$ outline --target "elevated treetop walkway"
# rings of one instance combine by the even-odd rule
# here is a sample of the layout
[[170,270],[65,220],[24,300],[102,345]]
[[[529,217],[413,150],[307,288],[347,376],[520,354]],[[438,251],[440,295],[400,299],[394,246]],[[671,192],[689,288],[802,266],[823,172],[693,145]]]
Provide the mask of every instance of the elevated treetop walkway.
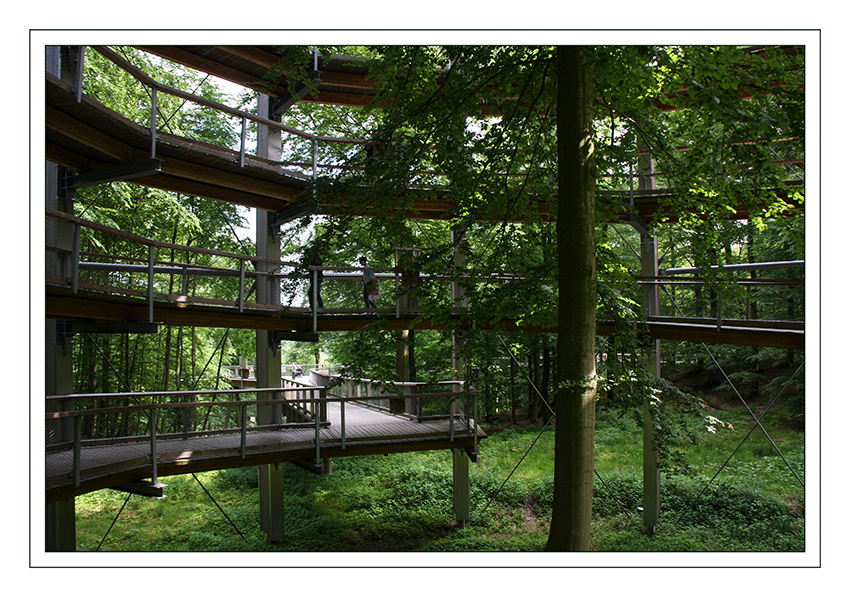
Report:
[[[46,474],[47,503],[110,487],[148,495],[162,496],[161,476],[290,461],[321,468],[324,460],[331,457],[439,449],[465,449],[475,459],[479,438],[484,436],[476,422],[477,392],[462,382],[389,384],[337,378],[331,388],[288,382],[289,387],[208,391],[151,392],[48,396]],[[152,479],[147,484],[135,481],[144,478]]]
[[[473,389],[458,385],[459,392],[431,392],[412,397],[395,393],[385,411],[376,410],[369,394],[335,395],[320,386],[178,393],[60,394],[47,397],[46,493],[49,504],[107,486],[157,494],[157,476],[286,461],[310,461],[315,465],[329,456],[446,448],[474,453],[478,436]],[[266,77],[279,61],[273,47],[146,46],[141,49],[259,91],[273,98],[270,115],[253,115],[159,83],[105,47],[95,49],[151,89],[150,123],[136,123],[82,93],[82,57],[74,84],[46,73],[46,160],[74,172],[59,183],[60,193],[116,180],[271,211],[271,222],[280,223],[304,213],[370,217],[378,214],[373,204],[352,201],[344,192],[313,193],[320,166],[315,159],[306,173],[286,163],[249,155],[245,136],[250,122],[311,142],[367,145],[370,140],[324,137],[283,125],[274,119],[297,100],[349,106],[371,106],[378,94],[362,59],[315,56],[305,75],[314,85],[288,89]],[[251,282],[277,288],[278,278],[325,274],[326,284],[360,276],[356,269],[338,266],[304,268],[278,260],[160,243],[72,216],[70,204],[54,211],[55,197],[49,197],[47,216],[46,318],[62,321],[55,334],[74,334],[87,327],[150,331],[158,324],[242,328],[271,331],[269,339],[313,339],[318,332],[380,326],[386,329],[432,329],[453,325],[558,332],[554,325],[528,325],[506,318],[490,321],[463,307],[432,320],[427,310],[399,306],[398,298],[405,295],[399,268],[377,273],[397,282],[389,297],[393,307],[371,311],[290,307],[251,301]],[[719,315],[711,320],[649,316],[643,326],[650,338],[796,348],[804,347],[803,322],[733,322]],[[221,147],[166,133],[158,124],[157,95],[164,92],[227,114],[241,123],[240,148]],[[664,206],[676,189],[648,189],[599,194],[612,207],[615,221],[647,223],[659,218],[676,219]],[[459,203],[447,190],[410,188],[397,213],[406,218],[445,220],[456,216]],[[122,255],[87,255],[81,243],[84,231],[119,237],[129,249]],[[230,278],[233,296],[198,296],[188,292],[187,278],[200,275]],[[166,249],[203,252],[214,257],[214,266],[180,263],[162,257]],[[477,282],[498,283],[498,274],[458,271],[419,273],[435,280],[455,281],[465,276]],[[526,197],[543,220],[552,220],[549,197]],[[745,219],[759,206],[746,201],[725,213],[725,217]],[[657,273],[635,280],[640,283],[700,282],[696,280],[670,280]],[[169,291],[164,278],[182,277],[180,292]],[[793,202],[793,183],[772,191]],[[423,413],[420,401],[437,401],[436,411]],[[598,334],[613,333],[613,322],[601,322]],[[671,108],[661,97],[656,103],[662,110]],[[151,477],[151,484],[139,484],[137,479]]]
[[[279,290],[281,279],[293,279],[305,285],[322,273],[324,284],[347,284],[348,293],[358,297],[361,268],[352,266],[306,266],[290,262],[155,241],[49,209],[48,254],[52,256],[47,274],[46,317],[69,322],[68,332],[73,334],[74,322],[138,323],[273,330],[279,339],[314,340],[317,333],[325,331],[352,331],[378,326],[384,329],[445,329],[449,327],[531,331],[557,333],[557,324],[530,323],[506,316],[494,320],[475,312],[473,307],[453,307],[450,313],[421,307],[402,306],[402,299],[411,292],[403,283],[406,272],[401,268],[373,268],[382,282],[383,302],[393,306],[372,309],[336,307],[329,304],[322,308],[252,302],[251,289],[256,283],[270,283]],[[803,322],[724,319],[720,311],[715,319],[662,316],[647,317],[645,330],[650,338],[804,349],[804,329]],[[467,284],[501,284],[521,277],[511,272],[488,273],[451,267],[438,272],[417,271],[417,278],[434,286],[442,284],[448,297],[450,282],[462,281]],[[105,240],[106,236],[125,241],[122,254],[91,255],[92,260],[81,254],[82,228],[103,238],[99,244],[116,245]],[[224,296],[225,287],[216,286],[215,296],[190,292],[190,280],[199,277],[231,278],[231,296]],[[214,266],[161,261],[164,250],[210,255],[219,260]],[[679,272],[671,270],[664,275],[635,281],[654,284],[703,283],[689,270]],[[802,280],[744,279],[735,282],[747,285],[801,284]],[[778,267],[802,267],[804,262],[742,265],[742,270]],[[598,335],[614,334],[614,322],[599,322]],[[254,270],[261,261],[275,267],[272,273]],[[168,292],[177,278],[179,290]]]

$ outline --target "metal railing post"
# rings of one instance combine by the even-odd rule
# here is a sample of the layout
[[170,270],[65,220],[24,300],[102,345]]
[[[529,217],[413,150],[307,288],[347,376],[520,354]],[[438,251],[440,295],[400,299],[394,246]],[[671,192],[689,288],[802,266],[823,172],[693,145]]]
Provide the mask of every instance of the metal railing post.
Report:
[[149,311],[148,322],[153,322],[154,304],[154,293],[153,289],[154,271],[154,246],[149,244],[148,251],[148,295]]
[[[314,138],[312,141],[312,180],[315,184],[317,178],[318,171],[317,158],[318,140]],[[315,192],[315,186],[314,188],[314,194]]]
[[150,156],[152,160],[156,158],[156,124],[157,102],[157,89],[155,86],[151,86],[151,121],[150,125],[151,147],[151,152]]
[[73,442],[72,473],[75,487],[79,487],[80,483],[81,457],[81,438],[82,416],[74,417],[73,436],[74,434]]
[[246,143],[247,121],[247,117],[243,115],[241,118],[241,130],[240,153],[240,167],[245,167]]
[[320,428],[321,418],[314,412],[315,430],[315,437],[316,449],[315,462],[317,466],[321,464],[320,447]]
[[157,483],[157,462],[158,458],[157,454],[156,423],[156,408],[151,409],[150,422],[151,429],[150,446],[151,446],[150,453],[152,469],[152,477],[151,479],[152,483]]
[[450,441],[454,441],[454,425],[455,405],[455,401],[453,398],[450,403],[449,424],[449,431]]
[[345,449],[346,438],[345,415],[345,400],[341,398],[340,403],[340,419],[341,431],[340,429],[341,437],[341,448]]
[[241,458],[245,459],[246,455],[247,431],[247,405],[240,405],[240,428],[241,426],[240,435],[240,450]]
[[74,223],[74,234],[71,261],[71,286],[74,293],[78,292],[79,276],[80,248],[81,240],[81,225],[78,223]]
[[317,334],[318,306],[318,270],[313,269],[311,273],[312,277],[312,284],[311,288],[312,294],[312,308],[313,328],[313,332]]
[[242,313],[244,310],[245,294],[245,280],[246,264],[246,260],[242,259],[244,260],[240,260],[239,286],[238,303],[239,313]]
[[478,395],[476,392],[473,396],[473,419],[472,423],[473,429],[473,452],[477,454],[478,438],[478,431],[477,433],[478,425],[478,415],[479,417],[478,408]]
[[722,304],[723,306],[722,297],[722,292],[718,292],[716,301],[717,301],[716,326],[717,330],[720,330],[722,327]]

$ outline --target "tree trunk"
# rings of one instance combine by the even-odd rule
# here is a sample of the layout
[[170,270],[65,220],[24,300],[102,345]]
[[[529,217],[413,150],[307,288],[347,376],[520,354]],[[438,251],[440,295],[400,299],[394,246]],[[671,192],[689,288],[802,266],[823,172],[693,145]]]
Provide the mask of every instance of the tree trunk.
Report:
[[594,439],[596,380],[595,376],[596,284],[595,259],[595,181],[592,135],[592,79],[589,70],[582,65],[580,47],[559,47],[557,53],[557,69],[558,185],[557,233],[559,268],[559,300],[556,410],[557,414],[553,500],[553,516],[546,550],[551,551],[586,551],[590,549],[590,529],[594,474]]

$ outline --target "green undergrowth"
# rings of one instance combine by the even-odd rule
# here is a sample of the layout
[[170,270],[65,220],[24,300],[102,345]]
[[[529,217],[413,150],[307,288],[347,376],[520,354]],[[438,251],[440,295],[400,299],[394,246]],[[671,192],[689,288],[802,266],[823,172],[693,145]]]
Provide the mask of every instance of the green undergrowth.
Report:
[[[167,497],[160,500],[131,496],[108,489],[77,498],[77,550],[100,551],[288,551],[292,552],[539,551],[545,547],[551,515],[552,499],[554,428],[528,427],[494,432],[480,444],[480,463],[470,465],[471,523],[459,529],[453,515],[451,453],[443,451],[334,459],[332,474],[320,477],[289,463],[285,464],[285,541],[269,545],[259,523],[258,470],[252,467],[165,478]],[[781,457],[762,432],[752,434],[713,482],[708,483],[750,429],[747,412],[712,413],[726,424],[697,435],[697,443],[682,442],[687,467],[662,477],[662,511],[655,535],[645,535],[638,509],[642,501],[642,433],[628,416],[600,410],[596,438],[597,474],[594,496],[593,545],[596,551],[800,551],[804,549],[804,490],[783,459],[804,479],[803,434],[782,429],[780,418],[774,419],[771,438],[782,453]],[[212,494],[225,516],[203,489]]]

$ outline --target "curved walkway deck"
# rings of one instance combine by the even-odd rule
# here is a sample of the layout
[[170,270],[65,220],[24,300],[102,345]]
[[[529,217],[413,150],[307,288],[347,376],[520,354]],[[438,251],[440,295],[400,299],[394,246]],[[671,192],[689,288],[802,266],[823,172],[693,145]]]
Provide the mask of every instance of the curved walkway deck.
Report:
[[[451,429],[447,418],[419,422],[407,415],[396,415],[336,398],[327,402],[327,422],[318,425],[319,447],[315,443],[317,427],[310,423],[294,428],[246,432],[244,446],[239,433],[157,439],[156,444],[157,463],[156,474],[152,476],[151,441],[138,438],[131,440],[79,448],[79,480],[75,480],[75,452],[73,448],[47,453],[45,463],[47,503],[140,479],[288,461],[315,461],[320,458],[415,451],[432,449],[473,448],[476,442],[474,421],[458,416],[454,417]],[[479,428],[478,437],[483,435]]]

